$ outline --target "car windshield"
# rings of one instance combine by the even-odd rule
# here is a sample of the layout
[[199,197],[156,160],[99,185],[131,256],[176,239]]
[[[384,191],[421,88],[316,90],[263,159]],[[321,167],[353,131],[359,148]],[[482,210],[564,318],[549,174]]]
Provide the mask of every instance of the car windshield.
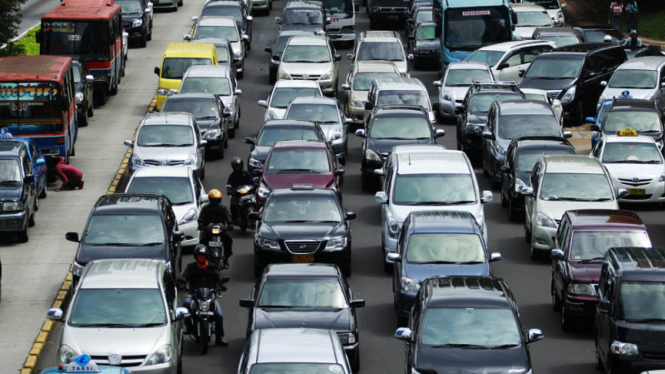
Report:
[[263,287],[258,302],[258,307],[283,307],[306,308],[344,308],[348,306],[341,285],[337,279],[311,279],[267,279]]
[[182,205],[194,203],[194,193],[189,178],[179,177],[136,177],[131,180],[126,192],[131,193],[143,193],[160,194],[165,196],[170,200],[173,205]]
[[464,61],[485,62],[489,66],[493,66],[497,64],[505,52],[503,51],[481,50],[477,50],[469,55]]
[[252,364],[249,374],[331,374],[344,373],[344,371],[340,365],[327,363],[323,364],[317,363],[261,363],[257,364]]
[[530,3],[532,3],[543,7],[551,10],[560,8],[560,6],[557,0],[526,0]]
[[570,251],[570,259],[575,261],[590,260],[602,260],[609,248],[618,247],[638,247],[651,248],[651,243],[646,232],[642,231],[619,231],[615,229],[611,231],[606,230],[602,231],[574,231]]
[[315,88],[303,87],[296,87],[292,88],[276,88],[272,95],[271,99],[270,106],[274,108],[287,108],[290,102],[294,99],[298,97],[319,97],[319,90]]
[[616,30],[608,29],[602,30],[583,30],[584,35],[586,39],[586,42],[591,43],[603,43],[605,36],[610,35],[612,38],[612,43],[616,44],[622,42],[626,37],[620,31]]
[[328,47],[324,45],[288,45],[283,53],[282,62],[301,63],[323,63],[331,61],[331,56]]
[[421,90],[380,90],[378,96],[377,105],[416,105],[421,107],[426,110],[430,110],[431,107],[428,93],[424,88]]
[[656,87],[658,75],[657,71],[649,70],[640,70],[620,69],[613,74],[608,87],[615,88],[651,89]]
[[[551,200],[555,201],[559,200],[578,201],[610,201],[614,199],[612,187],[605,174],[553,173],[546,173],[543,179],[540,196],[544,200]],[[574,165],[570,167],[574,170]]]
[[300,120],[321,123],[339,123],[339,113],[336,105],[324,104],[292,104],[288,110],[286,117],[288,119]]
[[334,223],[343,221],[337,204],[333,198],[329,197],[287,197],[289,198],[271,199],[265,208],[264,219],[266,223],[286,223],[291,222],[295,223],[312,222],[330,222]]
[[160,112],[181,112],[190,113],[198,120],[215,119],[220,117],[218,110],[216,99],[208,100],[171,100],[167,99]]
[[485,46],[511,40],[511,29],[509,11],[507,6],[496,6],[492,7],[482,7],[482,10],[474,10],[480,8],[447,8],[443,15],[444,29],[443,40],[446,48],[451,50],[472,51]]
[[194,144],[194,136],[192,128],[188,126],[170,125],[151,125],[142,127],[137,138],[137,145],[143,147],[171,147],[190,146]]
[[413,234],[408,240],[406,251],[406,259],[408,263],[485,263],[485,252],[480,237],[476,234],[464,234],[456,233],[454,234]]
[[662,126],[659,113],[654,110],[622,110],[618,111],[611,111],[607,113],[604,119],[603,132],[614,133],[629,127],[638,132],[639,133],[658,133],[662,131]]
[[416,18],[416,24],[420,24],[426,22],[432,22],[433,20],[433,13],[432,9],[423,9],[418,11]]
[[603,163],[619,163],[652,164],[663,164],[663,158],[655,143],[607,143],[605,146],[602,158]]
[[368,41],[360,43],[358,54],[355,59],[358,61],[378,60],[393,61],[404,61],[405,59],[404,51],[400,43],[395,41],[393,42],[373,42]]
[[224,96],[229,96],[232,94],[230,82],[228,78],[198,77],[189,77],[184,79],[179,91],[181,93],[209,93]]
[[433,25],[427,25],[429,26],[424,26],[419,29],[419,31],[417,39],[420,40],[432,40],[436,38],[435,31],[435,26]]
[[580,72],[583,63],[583,59],[550,59],[538,58],[532,62],[526,74],[526,78],[533,79],[548,79],[552,80],[569,79],[577,78]]
[[195,31],[192,39],[215,38],[221,38],[226,39],[230,42],[238,42],[239,40],[238,29],[234,26],[198,26]]
[[21,174],[19,166],[18,161],[14,159],[0,159],[0,184],[22,183]]
[[142,10],[141,2],[137,1],[127,0],[119,0],[114,2],[122,7],[122,14],[138,14],[142,13],[143,9]]
[[270,126],[263,129],[258,137],[257,146],[268,147],[272,147],[277,141],[294,140],[320,140],[315,129],[311,127],[299,126],[287,127],[289,126],[281,127]]
[[553,25],[551,19],[547,12],[539,11],[531,11],[527,12],[516,12],[518,20],[517,27],[530,27],[549,26]]
[[107,245],[111,246],[116,245],[136,245],[134,246],[157,244],[163,244],[165,239],[164,227],[160,215],[156,215],[146,214],[142,215],[130,214],[116,215],[92,215],[83,239],[86,244],[91,245]]
[[353,90],[358,91],[369,91],[372,81],[376,79],[387,78],[396,78],[400,76],[398,72],[360,72],[355,75],[353,85]]
[[498,125],[498,138],[506,140],[511,140],[518,137],[527,136],[561,136],[561,131],[559,123],[555,115],[506,115],[499,118]]
[[212,60],[209,58],[164,58],[163,65],[161,71],[161,77],[165,79],[182,79],[185,72],[188,68],[192,66],[203,65],[212,65]]
[[475,94],[471,100],[469,111],[472,114],[476,115],[480,114],[485,115],[489,112],[491,105],[493,101],[497,101],[510,100],[521,99],[522,97],[516,93],[512,92],[507,92],[503,93],[481,93]]
[[233,4],[232,2],[229,2],[228,5],[219,5],[219,3],[215,3],[211,6],[204,6],[200,18],[208,16],[224,16],[233,17],[237,21],[242,22],[244,19],[243,14],[240,3]]
[[525,150],[518,153],[517,162],[517,171],[522,172],[531,173],[535,164],[541,157],[545,155],[562,154],[575,154],[574,149],[563,150],[563,149],[558,150],[554,150],[548,149],[547,151],[543,150]]
[[331,168],[330,161],[328,157],[328,152],[324,149],[279,149],[273,151],[268,162],[266,173],[270,174],[285,173],[331,173]]
[[397,205],[446,205],[469,204],[476,202],[476,190],[471,175],[467,174],[399,174],[396,179],[393,197],[393,203]]
[[163,297],[159,289],[111,289],[83,288],[77,290],[70,316],[69,325],[79,327],[100,327],[104,328],[121,327],[130,327],[134,328],[160,326],[166,324],[167,320]]
[[424,345],[445,347],[446,346],[469,345],[481,348],[489,348],[508,345],[513,346],[521,345],[520,331],[513,313],[511,309],[485,308],[468,308],[431,308],[427,310],[421,333],[420,342]]
[[620,315],[619,319],[629,322],[665,322],[665,283],[655,282],[622,282],[620,293]]
[[393,116],[379,116],[372,121],[368,136],[373,139],[400,140],[432,139],[431,126],[426,117],[406,116],[401,117]]
[[492,78],[488,70],[470,69],[450,69],[446,77],[445,86],[450,87],[465,87],[470,85],[475,82],[491,82]]
[[319,10],[293,9],[287,9],[283,12],[283,16],[281,22],[284,25],[323,25],[323,13]]
[[572,35],[568,36],[547,35],[545,36],[541,36],[537,39],[540,40],[550,41],[554,42],[556,47],[562,47],[570,45],[579,44],[580,42],[577,36]]

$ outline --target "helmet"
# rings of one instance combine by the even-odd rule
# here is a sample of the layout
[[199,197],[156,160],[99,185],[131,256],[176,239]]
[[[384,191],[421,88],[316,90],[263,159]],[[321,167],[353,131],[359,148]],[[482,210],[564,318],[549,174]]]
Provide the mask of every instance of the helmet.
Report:
[[[239,157],[234,157],[232,160],[231,165],[233,170],[236,171],[242,170],[244,168],[244,164],[243,160]],[[237,169],[237,166],[239,166],[239,169]]]
[[204,256],[204,258],[207,258],[207,248],[206,246],[202,244],[199,244],[194,247],[193,254],[196,261],[198,262],[199,255],[200,256]]
[[222,199],[223,195],[218,189],[213,189],[209,191],[208,196],[209,199]]
[[604,38],[604,42],[607,43],[612,43],[612,37],[609,35],[605,35]]

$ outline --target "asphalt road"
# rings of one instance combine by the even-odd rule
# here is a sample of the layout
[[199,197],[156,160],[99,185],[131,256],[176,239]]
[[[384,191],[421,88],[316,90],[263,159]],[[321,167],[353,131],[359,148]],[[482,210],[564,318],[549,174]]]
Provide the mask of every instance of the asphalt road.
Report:
[[42,16],[56,6],[59,2],[59,0],[29,0],[21,6],[22,12],[22,20],[19,32],[21,34],[27,31],[31,28],[40,23]]
[[[495,202],[486,205],[485,214],[489,229],[489,249],[503,253],[503,260],[494,265],[494,275],[506,279],[519,304],[523,328],[542,328],[546,339],[530,346],[535,373],[585,373],[594,372],[593,340],[589,329],[581,325],[576,333],[564,333],[560,330],[559,315],[552,311],[549,292],[550,280],[550,265],[546,262],[534,263],[530,259],[521,224],[509,222],[507,212],[500,207],[499,194],[495,191]],[[360,140],[351,134],[344,186],[344,200],[346,209],[355,211],[359,217],[352,222],[353,238],[353,275],[350,279],[351,286],[357,296],[366,300],[366,307],[359,311],[361,358],[361,372],[377,374],[404,372],[404,344],[391,337],[397,327],[392,302],[391,279],[382,269],[382,254],[380,248],[380,211],[371,194],[363,193],[360,186]],[[235,373],[244,343],[248,311],[238,306],[238,299],[248,296],[255,282],[253,275],[252,233],[241,234],[233,232],[235,256],[231,258],[230,282],[221,302],[225,317],[225,327],[230,347],[212,347],[206,356],[200,356],[193,341],[185,340],[184,373],[206,373],[227,374]],[[269,17],[261,16],[254,17],[252,49],[246,62],[245,78],[238,83],[244,91],[241,101],[242,112],[241,127],[235,139],[231,140],[225,159],[207,163],[205,189],[217,188],[224,191],[232,157],[239,156],[245,161],[249,148],[241,139],[256,132],[263,120],[264,109],[257,106],[256,101],[267,97],[271,89],[268,80],[267,64],[269,55],[262,50],[275,37],[278,27],[272,21],[286,2],[282,0],[276,3]],[[665,237],[661,210],[640,208],[639,215],[647,222],[654,246],[663,244]],[[186,1],[185,12],[165,15],[170,19],[177,19],[177,28],[192,15],[191,10],[201,8]],[[438,76],[433,72],[414,72],[411,77],[420,78],[427,86],[435,101],[436,93],[431,83]],[[448,132],[441,142],[451,149],[455,147],[455,126],[441,125]],[[147,64],[133,57],[129,65],[138,66],[146,74],[152,74],[154,56]],[[49,349],[39,366],[48,366],[54,363],[54,342],[50,341]],[[358,32],[368,29],[368,20],[363,7],[356,22]],[[340,66],[340,85],[346,74],[350,63],[345,57]],[[488,180],[477,169],[477,177],[483,189],[490,189]],[[156,31],[165,26],[163,14],[155,14]],[[148,51],[159,54],[153,43],[148,45]],[[339,53],[345,56],[350,50],[339,49]],[[187,254],[186,263],[192,260]]]

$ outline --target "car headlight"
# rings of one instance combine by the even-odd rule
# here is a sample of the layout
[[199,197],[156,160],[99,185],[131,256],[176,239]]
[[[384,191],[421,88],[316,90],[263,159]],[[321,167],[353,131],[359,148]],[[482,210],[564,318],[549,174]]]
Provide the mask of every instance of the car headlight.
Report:
[[279,244],[277,240],[262,238],[264,237],[257,237],[256,241],[258,246],[264,249],[280,250],[281,249]]
[[573,88],[568,89],[562,97],[560,101],[561,101],[562,104],[568,104],[572,102],[574,100],[576,92],[576,87],[571,87]]
[[137,19],[132,22],[132,27],[138,27],[142,25],[143,23],[142,19]]
[[5,201],[2,207],[4,212],[10,212],[23,211],[24,209],[24,203],[21,201]]
[[140,166],[144,165],[143,161],[138,155],[134,154],[132,158],[132,161],[134,165],[136,165]]
[[592,296],[596,295],[596,293],[592,285],[590,284],[572,283],[570,284],[569,284],[567,288],[567,292],[570,294],[590,296]]
[[351,106],[353,107],[360,108],[364,108],[365,105],[363,101],[357,99],[353,99],[351,102]]
[[153,353],[147,360],[143,366],[148,366],[166,363],[170,362],[172,359],[172,348],[170,344],[167,344],[162,347]]
[[451,101],[453,100],[450,92],[446,91],[443,91],[442,95],[444,100],[447,101]]
[[233,56],[235,57],[233,58],[238,60],[242,58],[242,51],[234,51]]
[[333,141],[337,140],[342,139],[343,131],[343,127],[341,126],[337,126],[339,127],[334,128],[332,132],[331,133],[331,139],[329,140]]
[[332,79],[333,75],[333,71],[332,70],[328,70],[330,71],[326,71],[323,75],[320,76],[319,80],[328,80]]
[[662,173],[659,179],[658,182],[665,182],[665,173],[663,175]]
[[343,250],[347,245],[347,237],[336,237],[328,240],[326,245],[325,250],[336,251]]
[[537,216],[537,222],[538,226],[548,227],[552,228],[556,228],[556,224],[555,221],[545,214],[541,212],[539,212]]
[[194,165],[196,161],[196,154],[192,154],[184,161],[184,165]]
[[81,276],[84,266],[74,261],[72,267],[72,274],[76,276]]
[[355,334],[351,332],[339,332],[337,333],[341,343],[344,345],[351,344],[355,344],[357,341]]
[[263,185],[261,185],[258,190],[258,196],[263,199],[266,199],[270,193],[270,190],[266,187]]
[[71,348],[64,344],[60,346],[58,358],[59,359],[59,363],[63,364],[67,364],[73,362],[74,358],[78,357],[78,353],[76,352]]
[[262,162],[253,158],[249,158],[249,160],[248,162],[251,167],[259,169],[264,167],[263,166]]
[[517,193],[521,193],[523,187],[526,187],[526,185],[521,179],[517,178],[516,177],[515,184],[515,192]]
[[217,128],[215,128],[205,132],[204,136],[203,134],[203,139],[209,140],[213,140],[217,138],[217,137],[221,135],[221,130]]
[[400,280],[400,286],[403,291],[415,293],[416,292],[420,289],[420,285],[415,281],[409,278],[405,277],[401,277]]
[[369,161],[381,161],[381,157],[375,152],[369,149],[365,151],[365,158]]
[[633,355],[638,355],[638,348],[636,344],[622,342],[614,340],[611,346],[611,350],[613,354],[632,356]]
[[400,230],[400,223],[396,221],[396,220],[390,211],[391,210],[386,210],[386,216],[388,223],[388,228],[389,236],[392,238],[397,238]]
[[554,18],[556,20],[562,19],[563,17],[564,16],[562,11],[560,10],[559,10]]
[[279,70],[278,73],[278,79],[290,80],[291,78],[291,77],[288,73],[283,70]]
[[186,224],[193,221],[197,219],[197,211],[195,208],[191,208],[191,209],[187,211],[180,221],[179,224],[180,225]]
[[83,102],[84,96],[82,92],[77,92],[75,96],[76,98],[76,102],[77,104],[81,104]]

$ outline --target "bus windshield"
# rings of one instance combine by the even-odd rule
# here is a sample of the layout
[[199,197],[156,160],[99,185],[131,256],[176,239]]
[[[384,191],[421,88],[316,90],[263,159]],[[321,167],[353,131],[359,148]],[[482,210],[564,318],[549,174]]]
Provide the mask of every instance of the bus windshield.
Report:
[[453,50],[473,51],[484,46],[497,43],[511,40],[511,31],[510,27],[508,9],[503,7],[479,8],[447,9],[445,13],[444,39],[446,48]]
[[346,13],[352,16],[353,12],[353,0],[324,0],[323,3],[327,13],[329,14],[342,13]]
[[0,82],[0,128],[7,128],[12,135],[29,135],[58,134],[63,132],[62,113],[60,103],[61,99],[60,92],[60,85],[54,82]]
[[44,21],[42,24],[42,31],[41,54],[60,55],[75,55],[79,56],[86,61],[110,61],[109,32],[108,21]]

